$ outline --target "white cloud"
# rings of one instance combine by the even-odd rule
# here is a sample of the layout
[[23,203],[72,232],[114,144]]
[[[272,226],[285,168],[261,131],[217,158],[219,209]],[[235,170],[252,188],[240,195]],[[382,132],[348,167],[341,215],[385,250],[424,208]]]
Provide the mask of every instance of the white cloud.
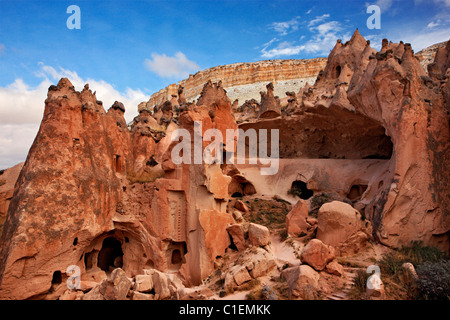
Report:
[[436,27],[440,25],[440,20],[435,20],[437,21],[431,21],[427,26],[427,28],[431,29]]
[[398,40],[402,40],[407,43],[411,43],[413,50],[417,52],[430,46],[434,44],[450,40],[450,25],[448,27],[433,31],[428,30],[422,33],[403,34]]
[[0,169],[6,169],[26,160],[26,157],[39,128],[39,124],[0,124]]
[[439,5],[440,4],[441,4],[447,7],[450,7],[450,0],[434,0],[435,3]]
[[[339,38],[344,41],[350,40],[351,36],[350,32],[345,32],[343,25],[337,21],[331,21],[325,22],[330,16],[330,14],[325,14],[318,16],[308,22],[306,20],[302,25],[307,25],[307,29],[311,34],[308,41],[299,43],[295,43],[294,41],[286,41],[279,43],[274,47],[270,48],[274,43],[279,41],[275,38],[263,45],[261,51],[261,57],[270,59],[277,57],[298,55],[302,52],[324,55],[327,55],[334,46]],[[304,34],[299,37],[299,41],[306,39]]]
[[382,12],[387,10],[390,9],[393,3],[393,1],[391,0],[379,0],[375,3],[375,5],[379,6]]
[[107,110],[116,100],[123,102],[126,109],[125,118],[127,122],[131,121],[137,113],[137,106],[140,102],[148,100],[149,96],[145,94],[139,89],[135,90],[130,88],[126,88],[125,92],[120,92],[110,84],[102,80],[82,79],[76,72],[61,68],[55,69],[54,67],[45,65],[41,63],[40,68],[34,75],[43,79],[39,85],[32,87],[19,78],[9,85],[4,87],[0,87],[0,168],[10,167],[25,160],[26,156],[34,138],[37,133],[43,114],[48,88],[51,84],[55,84],[63,77],[67,77],[72,83],[78,91],[82,90],[85,84],[88,83],[92,91],[96,91],[96,95],[99,100],[103,101],[103,105]]
[[274,49],[267,50],[267,46],[261,50],[262,56],[263,58],[267,58],[270,59],[275,57],[286,56],[296,55],[300,53],[301,51],[305,50],[305,46],[303,45],[299,45],[295,46],[290,42],[285,41],[278,44],[277,47],[273,48]]
[[[433,0],[433,1],[436,5],[440,5],[448,7],[450,7],[450,0]],[[414,0],[414,4],[417,5],[422,5],[420,4],[424,3],[428,5],[429,5],[430,0]]]
[[312,38],[307,42],[306,47],[306,51],[312,53],[316,53],[325,55],[329,53],[335,45],[337,40],[340,39],[345,42],[351,38],[351,34],[349,32],[345,32],[340,22],[336,21],[331,21],[319,24],[315,23],[311,25],[309,29],[313,34]]
[[310,9],[306,12],[306,14],[310,14],[312,12],[312,8]]
[[381,50],[383,37],[384,38],[386,38],[386,37],[379,35],[367,35],[363,37],[367,40],[370,40],[370,46],[378,51]]
[[298,27],[300,23],[300,16],[298,16],[288,21],[282,22],[275,22],[269,25],[269,27],[277,32],[281,35],[286,35],[290,32],[298,30]]
[[311,27],[318,23],[323,21],[330,17],[330,14],[324,14],[320,16],[317,16],[316,18],[312,20],[308,23],[308,27]]
[[147,69],[155,73],[159,76],[165,78],[186,78],[191,72],[195,72],[200,70],[200,68],[195,62],[191,61],[181,52],[177,52],[174,57],[170,57],[165,54],[161,54],[151,53],[152,59],[145,59],[144,64]]

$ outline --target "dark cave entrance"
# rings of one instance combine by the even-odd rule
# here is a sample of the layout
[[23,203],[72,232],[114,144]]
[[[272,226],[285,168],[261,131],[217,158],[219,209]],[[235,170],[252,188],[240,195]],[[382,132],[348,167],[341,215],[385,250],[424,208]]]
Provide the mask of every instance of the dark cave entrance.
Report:
[[256,190],[253,184],[244,177],[240,175],[234,175],[228,187],[228,191],[231,196],[232,197],[237,198],[242,197],[246,195],[252,195],[256,193]]
[[313,195],[313,191],[307,188],[307,184],[304,182],[300,180],[295,180],[294,182],[293,180],[291,187],[287,193],[300,198],[306,200],[312,197]]
[[178,270],[181,266],[182,264],[186,262],[185,257],[186,252],[187,254],[187,246],[186,242],[182,241],[183,242],[176,242],[172,241],[169,245],[167,255],[168,253],[168,257],[170,264],[170,268],[173,270]]
[[176,250],[173,250],[171,259],[171,263],[175,265],[178,264],[182,263],[182,257],[181,253],[179,249],[174,249]]
[[101,269],[107,272],[115,268],[122,267],[123,265],[123,254],[121,242],[117,238],[109,237],[104,239],[101,249],[98,256],[97,266]]

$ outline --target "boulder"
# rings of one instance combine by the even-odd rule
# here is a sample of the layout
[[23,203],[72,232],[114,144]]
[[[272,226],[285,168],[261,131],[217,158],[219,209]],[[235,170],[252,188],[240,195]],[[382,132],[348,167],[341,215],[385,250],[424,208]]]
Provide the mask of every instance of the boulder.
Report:
[[413,280],[417,280],[418,278],[418,276],[413,264],[408,262],[406,262],[402,264],[402,267],[405,271],[408,276],[409,277]]
[[227,230],[235,246],[238,251],[242,251],[245,250],[245,242],[243,226],[240,224],[233,224],[228,226],[226,230]]
[[135,279],[135,283],[134,287],[135,291],[141,292],[142,293],[149,292],[154,288],[152,276],[150,275],[136,275]]
[[106,279],[102,281],[99,287],[101,293],[106,300],[125,300],[127,296],[132,284],[126,275],[124,270],[120,268],[115,268],[111,273],[110,278]]
[[132,300],[154,300],[154,295],[152,294],[148,294],[135,291],[134,291],[132,295]]
[[246,204],[240,200],[237,200],[235,204],[235,208],[240,211],[245,213],[249,211],[249,210]]
[[327,273],[339,276],[342,276],[344,273],[344,267],[335,260],[332,261],[326,265],[325,270]]
[[325,244],[321,241],[317,239],[311,239],[308,243],[304,248],[302,252],[301,257],[302,263],[306,263],[312,267],[316,270],[320,271],[324,269],[328,263],[334,259],[335,255],[334,248]]
[[276,268],[276,263],[275,258],[271,252],[259,247],[253,247],[245,250],[236,260],[233,266],[228,270],[224,276],[224,289],[230,291],[238,286],[250,280],[266,275]]
[[319,273],[314,270],[314,269],[307,265],[299,265],[301,266],[291,267],[286,269],[282,271],[281,275],[286,281],[288,285],[289,291],[289,296],[291,299],[295,299],[299,298],[306,299],[314,298],[317,291],[319,287]]
[[85,294],[81,298],[81,300],[106,300],[103,295],[100,291],[100,286],[97,286]]
[[232,267],[230,271],[233,274],[234,280],[238,286],[252,279],[246,267],[237,265],[237,266]]
[[151,276],[153,284],[153,289],[155,293],[154,300],[163,300],[171,298],[179,299],[179,294],[184,288],[184,286],[179,278],[174,274],[161,272],[157,270],[153,269],[145,269],[143,274]]
[[318,212],[317,234],[316,238],[320,240],[324,243],[332,246],[338,249],[338,255],[347,255],[356,253],[365,247],[371,235],[371,226],[369,222],[363,220],[361,214],[349,204],[338,201],[332,201],[321,206]]
[[241,222],[243,219],[242,213],[240,211],[236,210],[234,210],[232,214],[232,215],[236,222]]
[[248,261],[247,259],[246,267],[249,271],[250,275],[254,278],[257,278],[265,275],[277,266],[273,255],[261,248],[258,248],[255,253],[250,255]]
[[250,243],[251,244],[257,246],[264,246],[270,243],[270,234],[268,228],[259,224],[251,223],[249,225],[248,231],[248,235]]
[[288,235],[293,236],[298,236],[302,234],[306,234],[308,227],[307,225],[308,211],[306,200],[300,199],[291,210],[286,217],[286,227]]

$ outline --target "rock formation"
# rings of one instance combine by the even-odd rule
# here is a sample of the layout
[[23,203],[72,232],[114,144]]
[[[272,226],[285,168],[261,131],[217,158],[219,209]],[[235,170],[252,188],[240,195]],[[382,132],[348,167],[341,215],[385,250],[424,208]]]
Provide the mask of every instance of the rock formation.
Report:
[[14,193],[14,188],[18,177],[23,166],[23,162],[13,167],[0,171],[0,235],[3,228],[3,224],[6,218],[6,216],[9,205]]
[[[8,209],[0,241],[0,299],[161,299],[211,295],[187,290],[214,276],[222,280],[223,288],[238,289],[272,273],[285,277],[291,298],[315,298],[323,275],[340,277],[344,272],[333,256],[356,253],[369,239],[395,248],[417,240],[449,250],[450,221],[448,183],[450,179],[450,83],[449,78],[450,42],[437,50],[434,61],[424,70],[409,44],[384,41],[379,53],[356,31],[348,43],[337,42],[321,72],[325,60],[240,64],[212,69],[192,76],[179,86],[175,84],[138,107],[139,114],[129,126],[124,119],[125,105],[116,101],[107,112],[87,85],[78,93],[66,77],[49,87],[42,123],[14,187],[14,178],[6,178],[0,204]],[[279,129],[279,168],[274,175],[260,175],[261,163],[177,163],[171,155],[178,150],[179,156],[191,160],[198,147],[202,155],[211,142],[192,139],[182,151],[177,147],[187,136],[173,137],[174,130],[202,138],[209,129],[217,129],[225,138],[227,129]],[[301,252],[302,265],[277,266],[272,246],[271,223],[280,223],[264,207],[257,222],[250,220],[255,205],[232,198],[267,196],[274,203],[298,204],[280,222],[289,228],[288,236],[313,238]],[[225,88],[262,82],[267,86],[259,101],[248,101],[243,104],[232,103]],[[277,80],[302,78],[309,72],[318,75],[313,86],[299,85],[294,93],[289,89],[286,97],[276,98]],[[82,293],[67,291],[64,285],[71,275],[68,267],[80,270]],[[236,147],[224,144],[214,150],[213,156],[225,156]],[[227,264],[221,257],[228,254],[236,258]],[[199,94],[197,102],[187,101]],[[208,81],[217,76],[223,81]]]
[[[273,82],[288,89],[298,88],[306,83],[313,83],[318,73],[326,65],[326,58],[315,58],[317,59],[287,60],[271,60],[248,63],[238,63],[227,65],[214,67],[189,76],[189,78],[181,81],[176,84],[172,84],[156,93],[152,95],[146,106],[150,111],[154,106],[160,105],[165,101],[171,100],[172,95],[178,95],[178,87],[183,87],[183,99],[190,101],[198,98],[205,83],[209,81],[214,82],[222,81],[222,85],[227,91],[228,97],[233,101],[238,98],[241,104],[248,100],[259,98],[259,93],[264,86],[269,82]],[[275,92],[277,95],[286,92],[284,91]]]

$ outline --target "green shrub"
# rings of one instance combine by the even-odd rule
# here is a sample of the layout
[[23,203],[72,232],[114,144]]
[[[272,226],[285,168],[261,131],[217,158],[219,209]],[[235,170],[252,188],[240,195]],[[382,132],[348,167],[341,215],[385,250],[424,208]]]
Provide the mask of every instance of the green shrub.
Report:
[[311,209],[309,213],[310,216],[317,217],[318,211],[322,205],[328,202],[330,202],[334,200],[330,195],[325,193],[320,193],[322,194],[314,195],[311,199]]
[[447,261],[443,260],[439,262],[428,262],[421,265],[416,268],[417,273],[419,278],[417,282],[418,299],[435,300],[450,300],[450,261],[446,260]]
[[365,293],[367,281],[371,274],[367,273],[366,270],[360,269],[358,269],[356,275],[356,276],[354,279],[354,287],[357,291],[359,293]]
[[381,269],[382,273],[386,273],[392,275],[397,275],[402,268],[403,263],[408,262],[412,263],[416,267],[426,262],[436,262],[440,261],[444,259],[448,259],[448,256],[437,248],[428,246],[424,246],[422,242],[418,241],[413,241],[410,246],[404,246],[396,251],[385,254],[380,261],[377,262]]
[[405,246],[400,249],[400,252],[408,258],[411,263],[415,266],[421,265],[426,262],[436,262],[440,261],[444,259],[448,259],[448,256],[437,248],[436,247],[424,246],[422,242],[418,241],[413,241],[410,246],[405,247]]

